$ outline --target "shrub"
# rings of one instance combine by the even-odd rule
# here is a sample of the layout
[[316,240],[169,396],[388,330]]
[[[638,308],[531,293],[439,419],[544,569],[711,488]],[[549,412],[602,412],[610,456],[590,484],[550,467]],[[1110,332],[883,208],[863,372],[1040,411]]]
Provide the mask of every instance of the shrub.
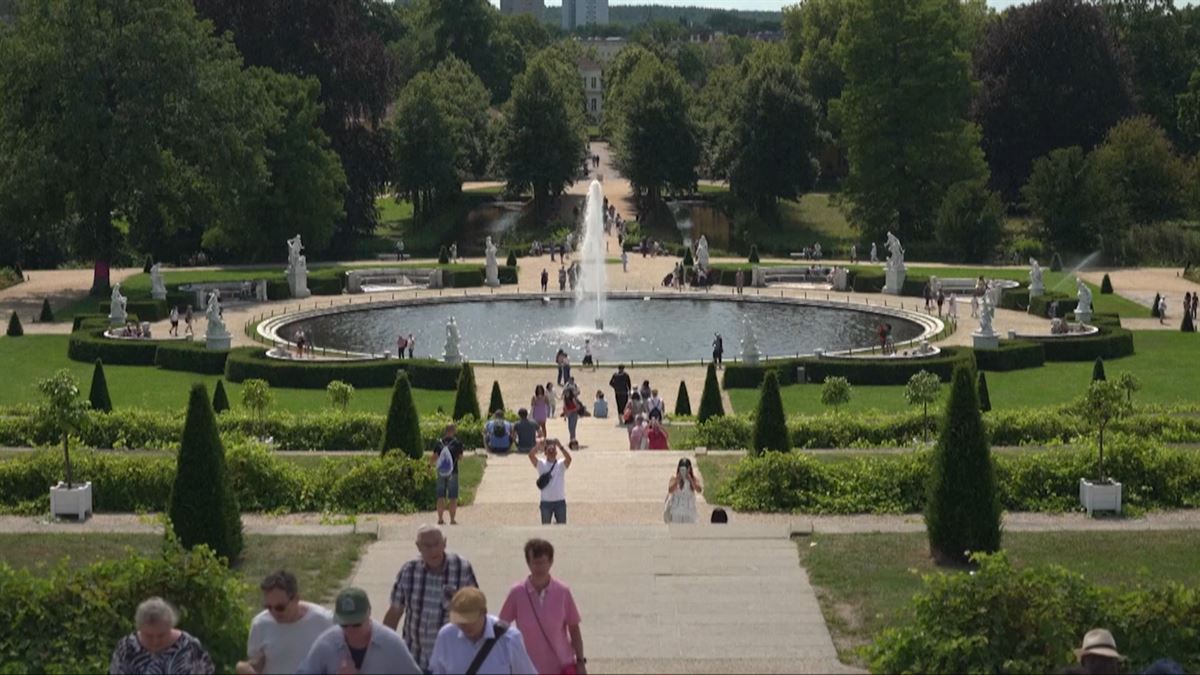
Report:
[[241,399],[242,406],[251,411],[257,416],[261,418],[273,402],[273,397],[269,383],[260,379],[252,379],[242,382]]
[[968,348],[945,347],[940,355],[931,358],[917,359],[878,359],[862,358],[850,359],[806,357],[773,361],[760,365],[730,364],[725,367],[724,384],[725,388],[756,388],[761,384],[763,376],[768,369],[776,370],[781,385],[797,384],[797,367],[803,366],[807,382],[822,382],[833,375],[843,377],[853,385],[903,385],[915,374],[922,370],[934,373],[943,381],[949,381],[955,367],[962,365],[974,366],[974,352]]
[[1100,357],[1096,357],[1093,367],[1092,376],[1091,378],[1093,382],[1100,381],[1106,381],[1106,377],[1103,359]]
[[1150,311],[1151,317],[1156,318],[1160,318],[1161,314],[1159,309],[1160,305],[1161,295],[1156,293],[1151,305]]
[[[128,314],[137,316],[144,321],[156,322],[167,318],[169,314],[169,306],[165,300],[142,299],[143,300],[129,299],[126,308]],[[108,301],[98,303],[98,310],[107,317],[112,304]]]
[[232,563],[239,559],[244,544],[240,511],[236,496],[227,481],[225,451],[218,433],[214,414],[204,384],[198,383],[192,387],[178,455],[178,463],[170,500],[169,515],[181,544],[188,548],[203,544]]
[[906,400],[909,405],[922,405],[923,438],[927,438],[928,421],[928,405],[937,401],[940,395],[940,381],[937,376],[924,370],[913,376],[906,386],[904,394]]
[[103,365],[101,359],[96,359],[89,395],[89,400],[91,409],[102,412],[111,412],[113,408],[106,381]]
[[767,450],[782,452],[790,451],[791,445],[777,378],[774,371],[768,371],[764,379],[755,416],[752,451],[758,455]]
[[472,415],[475,419],[482,419],[480,412],[473,369],[469,363],[464,362],[461,366],[456,392],[453,414],[453,419],[458,420]]
[[935,225],[935,233],[938,244],[946,251],[951,253],[954,259],[969,262],[983,262],[990,259],[1003,234],[1005,211],[998,194],[988,188],[984,180],[965,180],[952,184],[948,189],[938,210]]
[[20,337],[24,335],[23,328],[20,320],[16,311],[13,311],[10,316],[6,334],[9,337]]
[[167,370],[184,371],[214,375],[224,373],[229,350],[209,350],[203,341],[172,341],[159,343],[155,352],[154,362],[156,366]]
[[692,416],[692,410],[689,396],[685,381],[681,380],[679,388],[677,392],[676,402],[674,412],[674,416]]
[[998,496],[995,472],[990,453],[990,446],[983,425],[971,369],[961,368],[955,373],[938,441],[933,451],[924,517],[932,557],[940,563],[966,563],[972,552],[996,552],[1000,546],[1001,505]]
[[153,261],[152,256],[148,254],[144,260],[143,271],[144,274],[150,274],[153,265]]
[[1183,317],[1180,328],[1182,332],[1189,333],[1194,333],[1196,330],[1191,312],[1189,311],[1183,313]]
[[510,250],[508,253],[505,263],[505,266],[510,267],[517,267],[517,259],[516,255],[514,251]]
[[336,380],[329,383],[326,388],[329,399],[332,406],[339,409],[343,412],[347,410],[354,394],[354,387],[346,383]]
[[439,249],[438,256],[437,260],[440,265],[445,265],[449,263],[449,257],[447,249],[445,245],[442,245]]
[[823,405],[832,406],[836,409],[840,406],[849,402],[851,397],[851,385],[844,377],[827,377],[822,387],[821,396],[821,401]]
[[498,410],[502,411],[505,410],[505,405],[499,383],[494,380],[493,385],[491,389],[488,407],[487,410],[489,414],[493,413]]
[[408,379],[405,373],[398,373],[395,382],[381,441],[380,450],[382,454],[386,454],[391,450],[396,449],[415,459],[421,458],[424,450],[419,420]]
[[1056,272],[1062,271],[1063,267],[1062,259],[1058,252],[1055,252],[1052,257],[1051,263],[1050,270]]
[[38,321],[44,323],[54,322],[54,315],[48,299],[44,299],[41,308]]
[[977,391],[980,412],[989,412],[992,408],[990,401],[990,396],[986,380],[986,376],[984,372],[979,372],[978,378]]
[[1123,328],[1110,326],[1094,320],[1093,323],[1099,328],[1099,333],[1086,337],[1070,338],[1026,338],[1041,343],[1044,349],[1046,361],[1091,361],[1099,357],[1107,359],[1118,358],[1134,354],[1133,332]]
[[238,348],[230,351],[226,363],[226,378],[233,382],[240,382],[252,378],[263,379],[274,387],[294,388],[325,389],[331,381],[340,380],[358,388],[393,387],[397,371],[407,372],[412,386],[425,389],[450,390],[455,389],[460,370],[459,366],[421,359],[378,359],[363,361],[288,361],[269,358],[263,348]]
[[1045,362],[1045,350],[1042,343],[1025,340],[1002,340],[997,349],[980,348],[974,349],[974,356],[978,370],[998,371],[1002,372],[1023,369],[1041,367]]
[[709,363],[707,368],[705,382],[697,418],[698,422],[704,422],[714,417],[725,415],[719,386],[717,381],[715,364]]
[[217,380],[214,392],[213,401],[213,408],[215,413],[219,414],[230,410],[231,406],[222,380]]
[[752,264],[758,264],[760,261],[759,253],[756,245],[751,245],[750,252],[748,258],[748,262]]
[[73,360],[89,363],[94,363],[97,358],[110,365],[154,365],[158,346],[163,342],[152,340],[115,340],[104,337],[105,328],[90,328],[86,326],[72,333],[68,341],[68,357]]
[[1112,285],[1109,274],[1105,273],[1103,277],[1100,289],[1100,294],[1113,294],[1114,291]]

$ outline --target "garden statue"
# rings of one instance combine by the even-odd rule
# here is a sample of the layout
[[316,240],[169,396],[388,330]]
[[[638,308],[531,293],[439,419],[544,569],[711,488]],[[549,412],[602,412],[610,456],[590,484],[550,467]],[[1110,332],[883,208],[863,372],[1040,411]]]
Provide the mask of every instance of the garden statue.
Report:
[[885,284],[883,292],[894,295],[901,295],[906,273],[906,269],[904,261],[904,250],[898,238],[889,231],[887,235],[887,246],[889,254],[885,269]]
[[709,267],[709,248],[706,236],[702,234],[696,248],[696,262],[699,267],[707,270]]
[[877,247],[876,243],[872,242],[870,250],[870,263],[878,263],[878,258]]
[[300,233],[287,241],[288,251],[288,266],[286,272],[290,293],[293,298],[308,298],[311,294],[307,286],[307,273],[306,256],[302,255],[303,246]]
[[446,326],[446,338],[444,348],[443,361],[448,364],[452,364],[456,365],[461,363],[463,359],[459,346],[460,342],[459,330],[454,317],[451,317]]
[[1030,297],[1039,297],[1044,294],[1043,276],[1043,272],[1037,260],[1029,257],[1030,269],[1029,274],[1030,280],[1029,293]]
[[123,326],[127,320],[127,299],[121,294],[120,289],[121,284],[118,283],[113,286],[110,299],[110,310],[109,317],[110,325],[115,326]]
[[208,296],[205,312],[207,321],[206,330],[206,348],[217,350],[228,350],[231,345],[231,336],[223,320],[222,315],[219,290],[213,289]]
[[458,257],[458,253],[457,242],[451,244],[449,251],[449,258],[451,263],[457,262]]
[[161,263],[155,263],[150,267],[151,287],[151,295],[153,299],[165,301],[167,294],[161,269]]
[[981,306],[979,318],[979,334],[987,336],[994,335],[993,323],[994,313],[995,309],[990,295],[985,294]]
[[905,270],[904,257],[904,250],[898,238],[889,231],[887,234],[887,247],[889,251],[888,262],[888,269]]
[[498,268],[496,259],[497,249],[492,241],[491,236],[487,236],[485,245],[486,259],[486,284],[491,287],[496,287],[500,285],[498,277]]
[[1076,277],[1078,303],[1075,310],[1076,319],[1083,324],[1087,324],[1091,322],[1093,310],[1092,307],[1092,293],[1090,289],[1081,279]]
[[299,233],[294,237],[287,240],[288,252],[288,262],[289,268],[296,268],[301,264],[303,257],[300,252],[304,249],[301,239],[301,235]]

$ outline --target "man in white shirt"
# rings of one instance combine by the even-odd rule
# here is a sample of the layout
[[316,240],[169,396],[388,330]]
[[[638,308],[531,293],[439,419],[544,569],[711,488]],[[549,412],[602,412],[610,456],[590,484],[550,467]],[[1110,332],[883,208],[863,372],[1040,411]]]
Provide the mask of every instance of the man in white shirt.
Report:
[[251,675],[259,673],[295,673],[312,645],[320,635],[333,625],[333,618],[329,611],[317,605],[299,600],[297,578],[289,572],[281,570],[267,576],[260,585],[263,596],[264,609],[252,621],[247,648],[248,660],[237,663],[236,672],[240,675]]
[[486,598],[478,588],[468,587],[459,590],[450,601],[449,623],[439,630],[430,663],[430,670],[435,675],[450,675],[486,673],[510,673],[514,675],[537,675],[537,671],[527,652],[520,632],[516,627],[505,624],[495,616],[487,613]]
[[649,419],[657,418],[661,421],[664,414],[664,403],[659,396],[657,389],[652,389],[650,397],[646,400],[647,414]]
[[[565,473],[572,462],[571,456],[565,447],[556,439],[546,439],[528,455],[530,462],[537,471],[539,476],[537,485],[540,489],[540,511],[542,524],[550,524],[552,518],[558,524],[566,524]],[[545,458],[538,457],[539,446]]]

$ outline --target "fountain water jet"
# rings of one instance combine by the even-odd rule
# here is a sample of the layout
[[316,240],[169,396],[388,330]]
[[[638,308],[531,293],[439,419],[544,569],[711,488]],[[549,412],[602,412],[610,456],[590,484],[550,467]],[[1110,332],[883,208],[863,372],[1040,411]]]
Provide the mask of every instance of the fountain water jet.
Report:
[[575,290],[576,303],[582,310],[590,300],[593,308],[591,322],[597,330],[603,330],[605,313],[606,273],[606,248],[604,230],[603,196],[601,182],[593,180],[589,187],[585,208],[584,235],[579,251],[580,267],[580,278]]

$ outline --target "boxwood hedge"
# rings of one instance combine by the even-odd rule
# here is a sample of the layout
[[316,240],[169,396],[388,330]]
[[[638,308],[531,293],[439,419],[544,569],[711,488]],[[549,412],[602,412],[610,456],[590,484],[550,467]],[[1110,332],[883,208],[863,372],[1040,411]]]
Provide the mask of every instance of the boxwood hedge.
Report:
[[68,341],[68,357],[73,360],[85,362],[94,362],[97,358],[110,365],[154,365],[157,347],[164,342],[152,340],[118,340],[104,337],[105,328],[91,328],[86,324],[83,328],[72,333]]
[[990,371],[1009,371],[1043,366],[1046,359],[1044,348],[1040,342],[1025,340],[1002,340],[997,349],[974,349],[974,353],[977,367],[981,370]]
[[225,369],[225,363],[230,350],[211,350],[207,349],[204,342],[192,341],[179,341],[177,342],[164,342],[158,346],[155,356],[155,365],[163,369],[194,372],[204,374],[222,374]]
[[1123,328],[1096,323],[1099,331],[1096,335],[1074,338],[1045,338],[1031,337],[1023,338],[1042,343],[1046,361],[1093,361],[1098,357],[1106,360],[1132,355],[1134,351],[1133,333]]
[[935,373],[944,381],[948,381],[955,367],[960,364],[974,366],[974,355],[970,348],[944,347],[940,356],[924,359],[861,359],[802,357],[798,359],[786,359],[757,365],[729,364],[725,366],[722,384],[724,388],[754,388],[759,386],[767,369],[776,370],[781,385],[797,384],[797,367],[804,366],[806,381],[819,383],[832,376],[844,377],[855,385],[886,385],[905,384],[915,373],[924,370]]
[[455,390],[459,367],[432,360],[412,359],[378,359],[363,361],[294,361],[269,358],[263,348],[247,347],[231,350],[225,364],[225,375],[232,383],[254,378],[266,380],[272,387],[303,388],[325,388],[331,381],[340,380],[358,388],[389,387],[394,383],[396,374],[400,370],[407,372],[412,385],[417,388],[441,390]]

